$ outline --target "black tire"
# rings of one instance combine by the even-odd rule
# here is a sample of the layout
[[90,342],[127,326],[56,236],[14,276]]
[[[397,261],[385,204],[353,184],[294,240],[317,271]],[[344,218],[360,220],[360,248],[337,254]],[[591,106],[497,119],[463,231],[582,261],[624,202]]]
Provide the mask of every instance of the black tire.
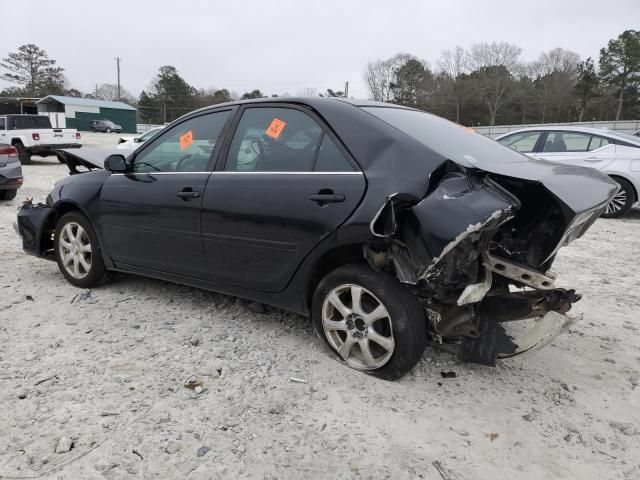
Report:
[[9,201],[14,199],[17,195],[17,189],[9,189],[5,190],[0,190],[0,200],[7,200]]
[[22,143],[19,142],[14,144],[14,147],[17,149],[19,161],[20,161],[22,165],[26,165],[31,164],[31,153],[26,149]]
[[[93,228],[85,216],[78,212],[71,212],[64,215],[58,220],[55,231],[54,242],[54,251],[55,259],[61,272],[67,281],[73,285],[80,288],[92,288],[104,284],[108,278],[108,272],[105,267],[96,234]],[[62,230],[69,224],[75,224],[80,226],[84,231],[91,247],[90,260],[90,267],[82,278],[77,278],[64,266],[60,244],[62,237]]]
[[[389,335],[381,335],[393,339],[393,347],[391,355],[382,366],[373,368],[354,366],[353,362],[358,362],[358,352],[364,358],[363,350],[359,347],[355,347],[354,358],[347,354],[348,360],[341,360],[351,367],[382,379],[393,380],[400,378],[410,371],[421,358],[427,342],[427,326],[425,312],[416,297],[409,292],[395,279],[385,274],[376,271],[364,264],[350,264],[336,269],[323,278],[315,290],[312,303],[312,320],[316,333],[326,345],[340,356],[335,346],[331,344],[336,334],[344,343],[359,334],[359,338],[350,340],[358,343],[366,339],[369,349],[378,345],[374,340],[370,340],[370,327],[358,326],[358,316],[339,314],[337,318],[341,325],[344,319],[347,330],[341,331],[326,332],[323,326],[323,310],[329,294],[355,285],[366,290],[363,294],[363,309],[367,297],[373,306],[378,301],[387,311],[389,315],[372,323],[383,322],[383,326],[390,326]],[[336,313],[338,309],[327,303],[329,309]],[[383,354],[377,357],[383,361],[387,357]],[[360,319],[360,325],[365,323]],[[351,316],[354,320],[349,322]]]
[[635,202],[635,192],[631,183],[623,178],[616,177],[611,179],[619,184],[621,188],[612,201],[607,206],[607,208],[601,216],[603,218],[619,218],[625,215],[631,208]]

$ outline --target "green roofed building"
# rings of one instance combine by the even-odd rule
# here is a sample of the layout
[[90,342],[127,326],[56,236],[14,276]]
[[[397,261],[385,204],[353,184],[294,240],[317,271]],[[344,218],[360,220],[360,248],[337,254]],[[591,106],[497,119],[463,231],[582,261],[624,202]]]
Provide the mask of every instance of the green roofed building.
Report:
[[38,114],[49,115],[53,127],[64,128],[74,128],[80,131],[91,131],[90,122],[94,120],[109,120],[121,126],[123,133],[136,133],[136,109],[130,105],[122,102],[91,99],[53,95],[49,95],[36,102]]

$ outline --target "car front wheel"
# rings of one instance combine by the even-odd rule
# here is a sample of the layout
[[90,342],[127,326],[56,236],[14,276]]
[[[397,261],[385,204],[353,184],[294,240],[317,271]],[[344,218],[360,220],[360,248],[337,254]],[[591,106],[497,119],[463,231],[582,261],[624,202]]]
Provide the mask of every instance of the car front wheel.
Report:
[[57,223],[54,239],[54,250],[55,258],[61,272],[67,281],[75,286],[82,288],[90,288],[100,285],[107,280],[107,272],[104,265],[95,232],[89,222],[81,213],[71,212],[62,216]]
[[106,128],[105,132],[107,133],[111,133],[111,129],[110,128]]
[[604,218],[618,218],[624,216],[631,208],[634,202],[634,198],[635,196],[632,184],[628,181],[622,178],[614,178],[613,180],[617,182],[620,186],[620,190],[618,192],[607,206],[605,211],[601,216]]
[[312,316],[315,330],[329,348],[335,351],[344,363],[353,368],[387,380],[398,379],[410,371],[421,358],[427,341],[426,320],[424,311],[417,299],[390,276],[373,270],[367,265],[345,265],[330,273],[320,282],[313,297]]

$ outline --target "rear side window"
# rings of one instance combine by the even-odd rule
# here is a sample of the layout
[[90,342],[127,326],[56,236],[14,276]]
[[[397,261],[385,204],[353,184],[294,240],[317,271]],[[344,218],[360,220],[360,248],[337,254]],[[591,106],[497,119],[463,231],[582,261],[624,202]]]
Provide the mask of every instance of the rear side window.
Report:
[[274,172],[298,172],[311,171],[322,135],[322,128],[308,115],[298,110],[287,108],[256,108],[247,108],[243,113],[232,140],[225,165],[225,171]]
[[511,148],[512,149],[524,153],[528,153],[533,152],[535,146],[540,136],[541,132],[537,131],[531,132],[521,132],[503,138],[499,140],[500,143]]
[[607,145],[610,143],[609,140],[603,137],[597,136],[595,135],[591,137],[590,145],[589,143],[588,150],[590,151],[598,149]]
[[13,130],[24,129],[47,129],[51,128],[51,124],[49,118],[45,116],[37,115],[31,116],[19,116],[13,117]]
[[314,170],[321,172],[344,172],[353,171],[353,168],[349,162],[328,135],[324,133],[318,152]]

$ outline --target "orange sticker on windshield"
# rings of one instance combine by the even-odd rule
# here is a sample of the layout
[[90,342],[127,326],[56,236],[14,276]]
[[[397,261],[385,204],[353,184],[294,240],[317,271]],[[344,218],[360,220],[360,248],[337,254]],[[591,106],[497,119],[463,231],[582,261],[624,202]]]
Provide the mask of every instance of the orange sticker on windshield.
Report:
[[180,149],[182,150],[186,149],[193,144],[193,134],[191,130],[190,130],[185,133],[179,137],[180,145]]
[[274,139],[278,139],[280,135],[286,126],[286,122],[283,121],[277,118],[274,118],[265,132],[266,135]]

